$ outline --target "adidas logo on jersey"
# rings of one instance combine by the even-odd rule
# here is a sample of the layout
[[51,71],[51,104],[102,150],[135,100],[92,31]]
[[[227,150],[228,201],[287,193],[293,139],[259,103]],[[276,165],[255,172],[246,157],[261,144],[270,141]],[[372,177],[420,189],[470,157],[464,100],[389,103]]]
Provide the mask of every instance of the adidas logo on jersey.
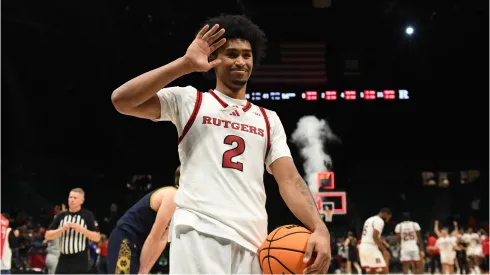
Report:
[[235,116],[240,116],[239,112],[236,110],[235,110],[231,113],[230,114],[230,115]]

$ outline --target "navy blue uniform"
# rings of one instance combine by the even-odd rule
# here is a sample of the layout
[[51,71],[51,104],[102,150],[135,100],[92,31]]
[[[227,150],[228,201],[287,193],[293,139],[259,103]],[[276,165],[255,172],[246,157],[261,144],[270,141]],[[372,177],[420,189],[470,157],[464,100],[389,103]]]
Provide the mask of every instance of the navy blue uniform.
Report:
[[108,250],[107,263],[109,274],[137,274],[139,270],[141,250],[144,243],[152,228],[156,217],[157,211],[151,207],[151,201],[154,194],[165,188],[175,188],[173,187],[163,187],[147,194],[128,210],[119,220],[116,226],[110,235],[108,242]]

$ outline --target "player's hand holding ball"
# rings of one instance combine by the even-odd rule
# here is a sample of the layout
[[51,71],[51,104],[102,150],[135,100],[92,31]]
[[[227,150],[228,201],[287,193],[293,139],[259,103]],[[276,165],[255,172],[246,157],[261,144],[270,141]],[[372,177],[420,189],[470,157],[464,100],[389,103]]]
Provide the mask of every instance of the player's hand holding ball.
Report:
[[316,254],[316,257],[313,263],[304,270],[304,274],[326,274],[329,268],[331,260],[330,234],[325,226],[321,226],[312,233],[308,241],[306,249],[304,256],[304,263],[308,263],[313,254]]
[[217,59],[210,62],[208,58],[213,52],[226,43],[226,39],[223,38],[218,41],[219,42],[213,43],[224,34],[225,30],[221,28],[218,32],[219,25],[217,24],[210,29],[209,30],[209,25],[204,26],[193,41],[188,48],[186,53],[184,57],[185,62],[190,66],[189,69],[193,72],[206,72],[213,68],[221,63],[221,60]]

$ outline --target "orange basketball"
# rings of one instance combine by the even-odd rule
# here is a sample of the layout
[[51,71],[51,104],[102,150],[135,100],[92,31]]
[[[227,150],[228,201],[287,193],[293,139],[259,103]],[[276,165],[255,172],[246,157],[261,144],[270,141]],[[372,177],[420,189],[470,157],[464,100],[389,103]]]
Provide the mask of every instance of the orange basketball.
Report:
[[313,263],[314,259],[313,257],[307,264],[303,263],[304,254],[311,231],[299,225],[284,225],[271,232],[258,251],[259,263],[264,274],[302,274],[305,268]]

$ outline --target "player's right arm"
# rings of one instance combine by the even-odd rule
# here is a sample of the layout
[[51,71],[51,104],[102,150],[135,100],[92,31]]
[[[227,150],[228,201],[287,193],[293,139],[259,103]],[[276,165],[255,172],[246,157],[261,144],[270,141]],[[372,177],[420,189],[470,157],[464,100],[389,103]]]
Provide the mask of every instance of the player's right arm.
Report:
[[378,247],[383,253],[384,257],[389,257],[389,254],[387,248],[380,239],[381,234],[382,230],[383,232],[384,222],[379,219],[375,219],[374,221],[373,219],[373,233],[372,237],[374,241]]
[[439,222],[437,219],[434,223],[434,232],[437,236],[439,239],[441,236],[441,234],[439,228]]
[[44,238],[49,241],[50,240],[56,239],[61,233],[69,229],[70,228],[70,224],[68,223],[66,223],[62,226],[64,227],[59,227],[61,220],[61,215],[57,214],[54,219],[48,228],[48,229],[45,234]]
[[158,210],[154,223],[150,232],[143,245],[140,258],[140,265],[139,274],[148,274],[156,261],[160,256],[168,241],[168,232],[167,227],[176,208],[174,201],[174,198],[176,190],[173,188],[169,188],[164,191],[162,201]]
[[219,59],[209,62],[208,58],[210,54],[226,43],[225,39],[220,39],[217,43],[213,43],[224,34],[224,29],[217,31],[220,25],[215,25],[211,30],[207,24],[198,34],[187,50],[185,55],[166,65],[143,74],[132,79],[117,88],[112,94],[111,99],[114,106],[119,113],[142,118],[155,119],[160,118],[161,112],[161,106],[157,94],[158,91],[176,79],[187,74],[194,72],[201,72],[208,71],[222,62]]

